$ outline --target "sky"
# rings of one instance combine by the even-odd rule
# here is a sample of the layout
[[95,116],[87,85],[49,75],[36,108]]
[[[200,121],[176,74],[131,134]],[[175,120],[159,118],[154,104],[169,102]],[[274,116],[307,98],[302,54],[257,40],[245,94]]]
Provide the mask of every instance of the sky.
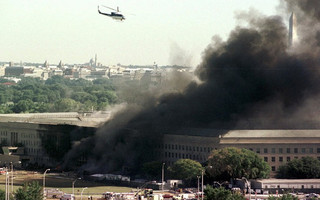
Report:
[[[152,65],[155,61],[159,66],[172,65],[197,66],[201,61],[202,53],[209,43],[214,35],[218,35],[225,40],[230,32],[237,24],[235,13],[254,9],[265,15],[276,15],[276,8],[279,4],[278,0],[178,0],[66,0],[0,0],[0,61],[5,62],[26,62],[43,63],[47,60],[51,64],[58,64],[60,60],[64,63],[69,64],[86,63],[97,54],[98,62],[107,65],[121,64],[126,65]],[[106,16],[97,14],[97,5],[103,5],[115,8],[118,6],[126,18],[123,22],[116,21]],[[108,12],[110,10],[103,9],[103,11]]]

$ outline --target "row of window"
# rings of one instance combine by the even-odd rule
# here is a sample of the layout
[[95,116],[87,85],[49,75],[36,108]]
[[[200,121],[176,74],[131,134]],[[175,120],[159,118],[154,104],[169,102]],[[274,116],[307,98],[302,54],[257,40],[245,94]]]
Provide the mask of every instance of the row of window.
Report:
[[[283,154],[287,153],[288,154],[292,153],[299,154],[297,153],[307,154],[311,154],[315,152],[314,149],[315,148],[256,148],[255,151],[256,153],[261,154],[269,154],[267,153],[276,154]],[[210,153],[214,148],[210,147],[192,146],[183,145],[173,144],[164,144],[163,146],[162,144],[162,149],[169,150],[180,150],[184,151],[201,152],[206,152]],[[316,148],[316,153],[320,153],[320,148]],[[253,148],[249,148],[249,150],[254,151],[254,149]]]
[[41,145],[41,141],[37,140],[21,140],[21,143],[26,146],[40,146]]
[[206,152],[210,153],[213,149],[212,147],[193,146],[182,145],[174,144],[164,144],[164,149],[173,150],[178,150],[198,152]]
[[181,153],[165,152],[164,153],[164,157],[167,158],[183,159],[191,159],[200,161],[204,161],[208,158],[203,155],[194,155]]
[[[301,185],[301,189],[308,188],[312,189],[315,188],[315,187],[317,188],[317,185],[314,186],[316,187],[313,186],[315,185],[311,185],[310,186],[309,188],[307,184],[305,188],[305,185]],[[299,184],[296,184],[290,187],[289,184],[284,185],[283,183],[284,188],[290,188],[288,187],[292,188],[296,188],[294,187],[298,185]],[[263,187],[267,189],[268,187],[268,185],[266,185]],[[277,185],[277,188],[281,188],[280,185]],[[273,184],[272,186],[269,186],[270,188],[274,188]]]
[[[284,160],[284,157],[280,156],[279,158],[278,156],[278,161],[281,162],[285,161]],[[271,162],[276,162],[276,157],[271,157]],[[291,157],[285,157],[287,162],[291,161]],[[264,161],[267,162],[269,161],[268,157],[264,157]],[[300,158],[297,156],[292,157],[295,159],[296,159]],[[320,157],[318,157],[317,158],[320,162]],[[305,157],[300,157],[303,158]]]
[[36,138],[40,138],[40,134],[38,133],[22,133],[24,134],[20,134],[21,138],[28,138],[32,139]]
[[[272,149],[264,148],[256,148],[255,151],[256,153],[261,154],[263,153],[264,154],[270,153],[273,154],[291,153],[309,153],[314,153],[314,149],[312,148],[280,148],[270,148]],[[317,148],[316,151],[318,153],[320,153],[320,148]],[[249,148],[249,150],[254,151],[253,148]]]
[[26,152],[29,154],[38,154],[36,155],[41,154],[41,150],[43,149],[28,148],[25,148]]
[[0,131],[0,135],[3,136],[7,136],[8,135],[7,131]]

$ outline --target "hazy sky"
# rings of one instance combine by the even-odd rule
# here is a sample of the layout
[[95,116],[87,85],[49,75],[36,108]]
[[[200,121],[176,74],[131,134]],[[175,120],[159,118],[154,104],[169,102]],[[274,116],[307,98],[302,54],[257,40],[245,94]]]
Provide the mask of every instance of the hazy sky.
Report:
[[[61,60],[65,63],[86,63],[97,54],[99,62],[108,65],[120,63],[126,65],[132,64],[143,65],[153,64],[154,61],[160,65],[168,65],[175,64],[196,66],[201,61],[201,54],[210,42],[213,35],[219,35],[225,39],[236,24],[235,12],[242,11],[247,11],[252,8],[266,15],[275,15],[278,0],[155,0],[41,0],[0,0],[0,61],[29,62],[43,62],[47,59],[50,64],[56,64]],[[97,11],[97,5],[105,5],[111,7],[119,7],[127,19],[123,22],[118,22],[106,16],[99,15]]]

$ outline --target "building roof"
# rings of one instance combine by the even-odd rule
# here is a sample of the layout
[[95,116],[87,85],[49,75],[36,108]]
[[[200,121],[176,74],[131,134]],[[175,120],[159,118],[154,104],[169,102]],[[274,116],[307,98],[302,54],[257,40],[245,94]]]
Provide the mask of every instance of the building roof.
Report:
[[67,112],[59,112],[55,113],[34,113],[12,114],[0,114],[0,122],[19,122],[23,123],[46,124],[64,124],[80,126],[91,127],[97,127],[109,120],[111,113],[112,112],[101,112],[89,113]]
[[320,129],[304,130],[283,130],[279,129],[281,130],[231,130],[222,136],[222,138],[284,138],[282,137],[289,138],[303,138],[310,137],[308,138],[320,137]]
[[220,143],[221,144],[229,145],[230,144],[285,144],[283,143],[290,144],[300,144],[304,143],[313,144],[320,144],[320,129],[316,130],[312,129],[313,130],[281,130],[283,129],[277,130],[232,130],[221,136]]
[[184,128],[180,129],[168,132],[167,134],[174,135],[184,135],[193,136],[210,137],[218,137],[223,134],[224,134],[229,131],[228,130],[218,129],[214,129],[196,128]]

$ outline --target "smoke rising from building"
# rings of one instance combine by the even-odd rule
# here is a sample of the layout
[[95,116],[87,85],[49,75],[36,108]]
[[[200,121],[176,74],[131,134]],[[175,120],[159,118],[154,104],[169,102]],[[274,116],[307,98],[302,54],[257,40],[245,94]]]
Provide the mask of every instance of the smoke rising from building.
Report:
[[[67,165],[78,159],[81,155],[86,154],[89,162],[82,168],[91,171],[107,172],[127,169],[134,174],[142,163],[157,159],[153,149],[160,145],[163,133],[171,132],[183,127],[220,128],[235,128],[248,127],[252,128],[303,127],[306,121],[313,115],[306,112],[301,116],[301,112],[310,111],[310,101],[314,106],[320,103],[315,99],[319,96],[320,82],[318,71],[319,60],[313,51],[318,49],[320,43],[316,44],[312,43],[320,38],[316,28],[317,33],[305,34],[299,40],[303,45],[293,51],[288,51],[288,30],[282,19],[277,16],[265,17],[253,15],[248,27],[237,27],[231,32],[227,41],[221,41],[213,40],[204,52],[202,61],[197,68],[195,74],[201,83],[193,81],[182,92],[166,93],[159,97],[148,96],[143,105],[128,105],[120,111],[92,137],[86,139],[78,144],[67,154],[65,164]],[[290,1],[286,4],[288,8],[294,8],[298,18],[308,17],[306,26],[317,24],[319,16],[315,6],[309,6],[319,1]],[[305,15],[310,9],[314,10],[313,14]]]

